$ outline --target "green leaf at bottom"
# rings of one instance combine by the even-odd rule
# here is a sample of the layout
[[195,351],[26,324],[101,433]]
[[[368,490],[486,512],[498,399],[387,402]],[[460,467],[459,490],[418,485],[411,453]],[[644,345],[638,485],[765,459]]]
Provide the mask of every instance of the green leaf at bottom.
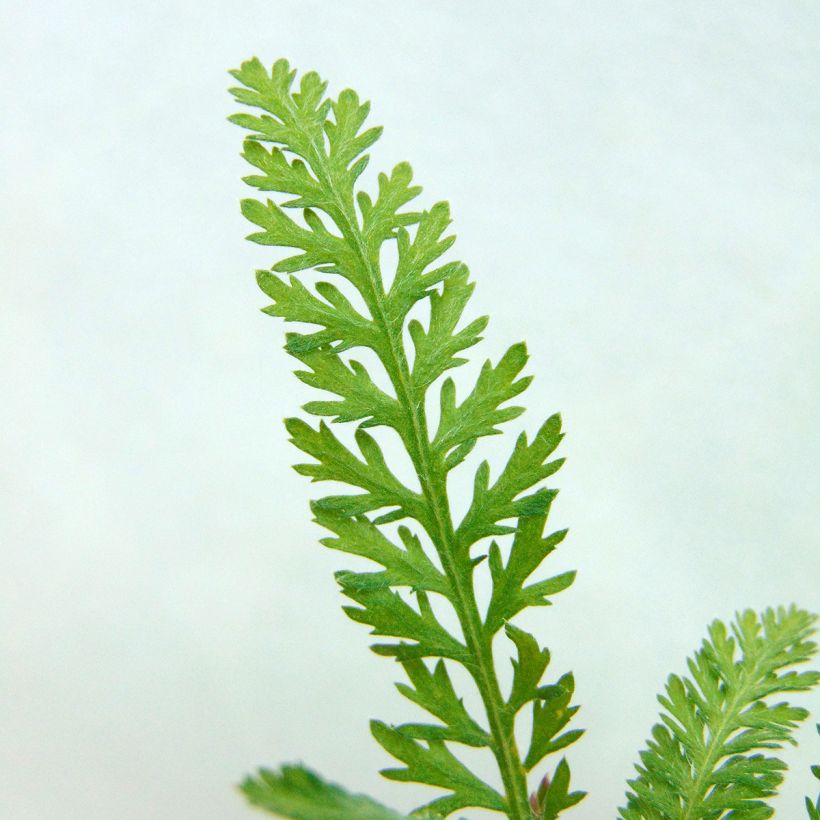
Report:
[[390,809],[363,795],[349,793],[339,786],[324,780],[314,772],[300,765],[283,765],[278,772],[261,769],[256,776],[248,776],[239,787],[251,804],[279,816],[296,820],[402,820],[404,815]]

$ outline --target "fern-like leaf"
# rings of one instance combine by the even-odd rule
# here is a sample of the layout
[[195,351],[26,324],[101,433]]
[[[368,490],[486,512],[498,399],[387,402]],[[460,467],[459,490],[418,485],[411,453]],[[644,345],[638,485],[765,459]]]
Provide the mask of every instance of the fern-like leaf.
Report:
[[729,632],[721,621],[714,621],[701,648],[688,663],[691,678],[671,675],[660,701],[665,710],[637,767],[638,777],[630,781],[626,807],[620,810],[623,820],[717,820],[721,818],[753,819],[770,817],[773,811],[764,800],[776,794],[786,765],[776,757],[761,753],[792,741],[791,732],[807,715],[806,710],[784,702],[768,703],[767,698],[785,693],[808,690],[820,680],[820,672],[795,670],[791,668],[809,660],[817,646],[809,640],[817,617],[793,607],[766,610],[759,616],[749,610],[738,615]]
[[[494,435],[524,411],[512,402],[528,387],[526,346],[515,343],[497,363],[485,362],[472,388],[459,398],[447,372],[465,363],[464,353],[479,342],[488,318],[464,318],[474,287],[465,264],[443,258],[453,245],[449,204],[441,201],[422,211],[407,208],[421,194],[407,162],[379,175],[374,196],[357,186],[381,128],[365,128],[370,106],[349,89],[329,99],[325,84],[313,71],[303,75],[295,90],[295,73],[283,59],[269,71],[255,58],[232,73],[241,85],[232,91],[238,101],[259,111],[234,115],[231,120],[251,132],[242,154],[255,171],[244,180],[259,191],[281,195],[281,201],[244,199],[241,212],[256,226],[251,241],[296,251],[257,274],[258,284],[273,301],[265,313],[307,326],[287,335],[286,350],[301,363],[296,377],[324,394],[303,408],[334,423],[356,423],[354,450],[322,420],[317,427],[297,418],[285,422],[293,444],[313,459],[295,468],[310,479],[353,486],[354,492],[316,499],[311,505],[317,522],[330,531],[325,546],[374,561],[377,571],[336,573],[342,592],[352,603],[344,611],[380,638],[373,651],[398,660],[411,681],[398,690],[434,718],[434,722],[373,723],[373,736],[405,767],[385,770],[388,777],[430,784],[446,791],[423,810],[445,816],[469,805],[494,810],[516,820],[531,820],[527,775],[546,756],[565,748],[582,733],[565,728],[574,714],[572,674],[560,675],[555,683],[542,682],[550,654],[510,622],[525,607],[542,606],[573,582],[572,571],[529,583],[529,579],[566,534],[542,535],[555,491],[542,485],[563,460],[546,461],[561,441],[560,418],[552,415],[531,440],[522,432],[506,465],[492,481],[487,463],[478,466],[470,510],[457,526],[452,519],[446,480],[484,437]],[[544,816],[554,817],[582,799],[583,792],[569,792],[569,766],[563,759],[551,774],[551,788],[543,793]],[[365,428],[388,428],[398,434],[415,471],[414,487],[398,478],[378,439]],[[490,751],[498,766],[503,793],[471,772],[454,752],[459,744]],[[517,652],[513,689],[507,696],[501,691],[495,666],[494,639],[503,626]],[[471,716],[455,689],[447,667],[459,663],[470,675],[484,706],[484,715]],[[482,613],[474,591],[474,572],[486,554],[493,586],[490,607]],[[525,705],[533,709],[528,753],[522,757],[517,746],[515,722]],[[383,246],[395,242],[397,264],[387,287],[381,268]],[[433,390],[441,411],[436,432],[429,429],[425,406]],[[451,608],[459,624],[454,635],[437,615],[438,604]],[[348,353],[360,347],[376,358],[381,374]],[[505,563],[500,543],[482,546],[485,538],[512,536]],[[296,773],[268,777],[280,794]],[[397,538],[385,525],[403,519]],[[311,268],[323,277],[312,284],[305,277]]]
[[443,741],[432,739],[420,744],[400,728],[388,726],[378,721],[373,721],[370,726],[374,736],[383,747],[404,764],[405,768],[391,768],[383,770],[382,774],[393,780],[419,782],[448,789],[450,793],[427,804],[423,809],[447,815],[466,806],[482,807],[506,813],[507,807],[505,798],[475,775],[454,756]]
[[253,806],[292,820],[374,820],[400,820],[405,816],[389,809],[366,796],[347,792],[342,787],[324,780],[313,771],[298,765],[285,765],[278,771],[260,770],[257,775],[248,778],[240,785],[240,789]]

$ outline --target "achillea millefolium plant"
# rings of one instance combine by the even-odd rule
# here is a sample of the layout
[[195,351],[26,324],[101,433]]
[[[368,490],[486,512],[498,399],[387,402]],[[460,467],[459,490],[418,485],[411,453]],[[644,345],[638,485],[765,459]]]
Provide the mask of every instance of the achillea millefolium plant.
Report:
[[[278,200],[243,199],[241,212],[259,229],[248,237],[252,242],[296,251],[256,274],[260,288],[273,301],[263,312],[308,328],[286,335],[286,350],[300,362],[297,377],[326,395],[302,408],[311,416],[355,426],[355,450],[345,445],[326,422],[292,418],[285,423],[293,443],[308,458],[294,469],[313,480],[351,485],[353,492],[315,499],[310,506],[316,521],[328,531],[324,546],[373,561],[376,571],[336,573],[349,617],[372,628],[373,651],[401,663],[407,678],[397,689],[430,716],[431,721],[394,725],[374,719],[371,733],[399,765],[382,771],[389,779],[430,784],[437,794],[411,817],[441,818],[471,807],[493,810],[514,820],[551,820],[580,803],[586,792],[571,789],[569,764],[562,753],[584,733],[574,723],[573,674],[548,672],[550,652],[513,621],[524,608],[543,606],[573,583],[574,571],[543,578],[541,565],[563,542],[567,532],[545,530],[556,489],[544,485],[564,461],[553,456],[562,439],[560,416],[552,414],[531,437],[522,432],[512,443],[506,465],[494,476],[486,460],[475,468],[471,501],[461,521],[453,518],[447,478],[481,442],[524,411],[512,402],[528,388],[526,345],[516,343],[496,362],[485,362],[470,392],[459,396],[448,371],[465,363],[464,352],[479,342],[488,317],[463,319],[473,288],[465,263],[442,259],[452,246],[449,205],[442,201],[423,211],[408,208],[421,193],[406,162],[378,176],[378,190],[370,194],[357,186],[382,128],[365,126],[370,106],[348,88],[332,99],[316,72],[304,73],[294,91],[295,72],[281,59],[269,71],[255,58],[234,71],[236,100],[258,112],[236,114],[229,119],[249,131],[242,155],[255,170],[244,182]],[[812,656],[814,615],[793,607],[739,613],[730,628],[716,620],[689,664],[689,677],[670,676],[660,702],[663,710],[626,792],[622,820],[756,820],[773,814],[765,799],[776,794],[785,765],[770,753],[786,742],[807,711],[771,699],[814,686],[820,674],[794,669]],[[243,782],[242,790],[252,804],[280,816],[308,820],[387,820],[404,816],[363,795],[353,795],[298,764],[262,771]],[[399,437],[415,472],[414,487],[396,477],[372,429],[390,427]],[[499,784],[487,784],[459,759],[459,745],[485,749],[497,763]],[[482,714],[469,714],[448,671],[462,665],[480,695]],[[504,631],[515,672],[509,691],[502,691],[497,672],[498,635]],[[354,354],[363,347],[375,356],[391,388],[383,389]],[[488,606],[480,608],[474,588],[474,573],[488,571],[492,590]],[[454,634],[438,620],[431,600],[451,606],[459,626]],[[384,277],[380,264],[384,243],[395,243],[397,266]],[[528,741],[519,746],[517,720],[528,710]],[[430,392],[440,411],[433,425],[426,410]],[[817,819],[819,809],[807,798],[809,816]]]

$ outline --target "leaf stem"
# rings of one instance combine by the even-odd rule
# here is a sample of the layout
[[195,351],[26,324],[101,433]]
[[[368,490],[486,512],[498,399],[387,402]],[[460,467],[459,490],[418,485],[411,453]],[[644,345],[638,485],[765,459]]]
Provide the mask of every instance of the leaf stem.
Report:
[[343,196],[335,185],[322,148],[312,139],[314,172],[333,194],[339,218],[334,220],[345,238],[355,249],[360,263],[365,269],[371,293],[363,294],[376,322],[388,340],[389,359],[383,363],[399,400],[407,414],[412,434],[405,442],[434,523],[434,531],[429,533],[439,555],[444,571],[451,582],[454,596],[452,602],[461,626],[466,644],[475,662],[468,670],[477,685],[486,713],[492,740],[492,747],[505,789],[508,815],[511,820],[529,820],[531,816],[525,773],[512,726],[505,716],[505,706],[495,669],[491,637],[485,636],[472,582],[472,568],[466,555],[461,561],[457,558],[455,532],[452,521],[443,465],[434,455],[430,441],[423,398],[416,397],[402,336],[387,319],[384,287],[376,262],[370,258],[356,215],[352,197]]

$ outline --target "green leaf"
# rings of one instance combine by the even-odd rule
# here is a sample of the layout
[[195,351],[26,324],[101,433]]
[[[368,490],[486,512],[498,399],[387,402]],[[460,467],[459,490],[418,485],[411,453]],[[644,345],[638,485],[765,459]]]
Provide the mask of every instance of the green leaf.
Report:
[[282,144],[286,149],[309,161],[315,158],[315,144],[320,137],[330,108],[330,102],[321,100],[326,86],[314,72],[307,72],[302,78],[299,92],[291,94],[291,88],[296,72],[291,70],[287,60],[277,60],[269,74],[257,57],[243,63],[239,69],[229,72],[247,88],[234,87],[230,90],[238,102],[264,109],[269,113],[256,118],[246,114],[233,115],[229,120],[254,132],[253,138]]
[[[439,623],[430,607],[425,593],[421,591],[415,593],[420,606],[418,612],[401,598],[399,594],[390,590],[381,574],[342,571],[335,574],[336,578],[346,596],[358,603],[362,607],[343,607],[344,611],[352,620],[373,626],[371,634],[412,639],[413,657],[443,657],[461,661],[469,660],[469,651]],[[386,647],[380,644],[381,654],[385,654]]]
[[456,694],[445,665],[443,661],[438,661],[432,674],[423,661],[416,659],[411,659],[402,662],[414,687],[399,683],[395,684],[399,691],[406,697],[440,719],[444,725],[436,726],[425,724],[403,724],[396,729],[403,734],[416,739],[457,741],[475,747],[490,746],[490,735],[472,719],[467,712],[462,700]]
[[274,147],[269,150],[254,139],[246,139],[243,148],[243,158],[263,173],[246,176],[242,179],[245,183],[262,191],[275,191],[290,194],[297,198],[284,202],[283,207],[316,208],[326,209],[333,204],[324,189],[311,173],[304,161],[298,158],[290,160],[280,148]]
[[407,586],[414,590],[423,590],[440,594],[448,598],[453,594],[448,578],[436,568],[422,547],[418,537],[412,534],[408,528],[400,527],[398,532],[405,549],[400,548],[387,538],[379,528],[364,516],[352,518],[314,504],[315,521],[335,534],[336,538],[325,538],[320,542],[327,547],[367,558],[384,566],[384,582],[391,586]]
[[423,808],[438,812],[444,815],[468,806],[491,809],[503,812],[507,809],[503,797],[464,766],[449,750],[444,742],[435,740],[422,744],[403,734],[399,729],[390,727],[380,721],[371,721],[371,730],[377,741],[392,755],[405,764],[405,768],[384,769],[381,774],[392,780],[424,783],[450,790],[451,794],[433,801]]
[[420,214],[413,212],[398,212],[402,207],[419,195],[422,189],[418,186],[412,185],[413,172],[409,163],[403,162],[395,166],[390,175],[380,173],[378,177],[378,195],[374,203],[364,191],[358,193],[357,200],[363,221],[362,234],[370,253],[375,253],[386,240],[396,238],[400,228],[414,224],[419,221]]
[[504,567],[499,547],[494,541],[490,548],[490,566],[493,583],[492,595],[485,620],[485,629],[493,635],[504,623],[528,606],[544,606],[550,603],[546,596],[556,594],[571,586],[575,577],[575,571],[569,571],[525,587],[524,583],[530,575],[566,536],[567,530],[558,531],[545,538],[541,537],[549,510],[542,513],[519,518],[507,566]]
[[352,271],[347,277],[355,281],[354,267],[350,262],[350,251],[342,239],[328,231],[320,220],[307,208],[304,213],[309,224],[309,229],[301,227],[277,205],[269,200],[264,204],[254,199],[244,199],[241,204],[242,213],[249,221],[263,229],[246,237],[251,241],[264,245],[271,245],[302,249],[304,253],[277,262],[272,269],[277,272],[294,273],[308,268],[331,264],[335,269]]
[[559,734],[578,711],[578,706],[569,706],[574,690],[574,680],[571,673],[561,677],[556,684],[541,686],[541,680],[550,660],[549,650],[539,648],[534,636],[510,624],[506,624],[505,633],[516,645],[518,658],[513,663],[514,673],[512,689],[507,704],[508,722],[526,703],[533,702],[533,716],[530,746],[524,761],[524,767],[529,771],[546,756],[567,747],[582,736],[584,730],[573,730]]
[[563,463],[563,459],[545,463],[545,459],[555,450],[562,438],[560,416],[554,415],[543,424],[530,445],[524,432],[519,436],[510,459],[493,486],[489,484],[489,465],[485,462],[480,465],[476,474],[472,504],[458,528],[457,537],[460,549],[467,550],[474,543],[484,537],[508,533],[515,530],[507,526],[503,526],[498,522],[515,517],[540,516],[546,512],[556,492],[544,489],[524,498],[519,498],[521,493],[557,471]]
[[784,742],[794,743],[790,733],[808,712],[785,703],[767,704],[764,699],[775,694],[807,690],[820,681],[820,672],[798,672],[790,667],[808,661],[817,648],[809,639],[817,616],[793,607],[765,610],[759,617],[749,609],[737,616],[730,633],[720,620],[709,626],[709,637],[688,664],[692,678],[670,675],[665,694],[658,698],[665,710],[637,767],[638,777],[630,781],[626,807],[619,810],[625,820],[653,817],[668,820],[722,817],[727,811],[738,817],[769,817],[773,812],[764,800],[776,794],[786,765],[781,760],[752,751],[781,748]]
[[325,301],[313,294],[295,277],[291,276],[287,284],[269,271],[257,271],[257,280],[260,288],[274,300],[274,304],[263,309],[267,315],[282,317],[286,320],[318,325],[326,329],[310,335],[290,334],[288,338],[288,349],[294,353],[313,350],[333,342],[340,343],[334,348],[337,352],[357,346],[362,346],[377,349],[380,343],[380,334],[373,322],[359,314],[342,293],[330,283],[320,281],[315,287]]
[[349,793],[339,786],[324,780],[314,772],[301,765],[283,765],[279,771],[261,769],[256,776],[248,776],[240,787],[250,804],[279,816],[299,820],[399,820],[405,816],[390,809],[363,795]]
[[[398,689],[438,722],[412,722],[375,732],[385,747],[408,766],[389,775],[439,785],[449,792],[413,815],[437,819],[472,804],[524,820],[530,816],[526,774],[515,740],[515,717],[523,702],[533,702],[537,715],[530,755],[544,755],[566,744],[573,733],[556,734],[567,712],[555,712],[566,690],[558,685],[542,686],[537,679],[544,652],[519,635],[514,691],[506,701],[497,682],[492,635],[525,606],[540,606],[572,581],[572,572],[523,586],[557,541],[542,537],[546,513],[555,491],[535,486],[561,465],[543,463],[560,438],[558,417],[549,420],[530,444],[521,437],[507,465],[491,486],[488,465],[479,467],[472,506],[458,529],[452,524],[447,473],[460,465],[480,440],[523,412],[508,403],[527,387],[525,345],[513,345],[497,364],[485,363],[472,390],[459,402],[449,379],[440,388],[440,421],[434,436],[427,415],[428,393],[446,372],[466,362],[461,353],[479,342],[488,318],[462,320],[473,288],[466,265],[444,258],[453,243],[449,205],[442,201],[425,210],[408,210],[421,191],[407,162],[378,175],[375,196],[357,187],[381,128],[366,126],[370,105],[349,89],[328,98],[326,83],[313,71],[298,80],[286,60],[278,60],[269,71],[255,58],[232,73],[242,86],[232,90],[237,101],[259,110],[229,118],[250,132],[242,154],[254,171],[244,180],[256,189],[278,195],[278,201],[244,200],[242,212],[259,230],[248,238],[258,243],[297,251],[257,274],[260,287],[273,299],[265,313],[310,326],[307,331],[288,334],[286,349],[304,365],[296,376],[325,394],[305,404],[306,412],[357,425],[355,453],[322,422],[317,429],[295,418],[286,422],[293,443],[315,460],[295,467],[314,481],[330,481],[359,490],[313,501],[315,519],[333,534],[323,544],[376,562],[379,571],[338,573],[341,590],[356,604],[345,608],[350,617],[399,642],[375,644],[372,650],[402,663],[412,683]],[[516,533],[506,567],[497,544],[489,552],[494,594],[484,623],[476,598],[472,574],[484,556],[470,556],[471,545],[487,536]],[[445,744],[452,742],[492,751],[505,787],[504,797],[465,768]],[[390,466],[380,445],[364,427],[395,429],[415,475],[411,489]],[[460,663],[477,686],[487,721],[473,718],[457,695],[446,664]],[[439,594],[454,611],[457,637],[441,626],[428,595]],[[345,292],[325,280],[311,286],[299,277],[308,269],[346,279]],[[574,798],[561,789],[565,771],[559,765],[551,806]],[[407,527],[398,527],[398,539],[386,526],[401,519],[414,519],[425,544]],[[395,241],[396,269],[383,274],[385,244]],[[350,359],[347,351],[363,347],[372,352],[369,359]],[[536,532],[528,523],[533,516],[541,523]],[[517,530],[502,522],[518,518]],[[424,658],[448,659],[428,666]]]
[[509,710],[513,715],[526,703],[539,697],[538,687],[542,677],[550,661],[550,654],[548,648],[540,649],[534,636],[508,623],[505,627],[506,636],[516,644],[518,659],[512,661],[514,672],[512,689],[507,704]]
[[586,792],[581,791],[569,792],[570,778],[570,770],[566,760],[562,758],[555,770],[552,779],[545,777],[536,795],[532,798],[535,820],[555,820],[565,809],[570,808],[578,803],[586,796]]
[[388,426],[402,433],[406,427],[406,417],[402,407],[394,397],[387,394],[374,383],[367,370],[360,362],[351,359],[348,364],[334,351],[328,348],[306,350],[289,345],[291,354],[309,367],[309,371],[299,370],[294,374],[303,382],[320,390],[325,390],[341,397],[342,401],[312,401],[304,406],[305,411],[315,415],[330,416],[338,423],[365,419],[363,426],[370,427],[380,425]]
[[531,741],[524,763],[525,769],[530,770],[546,756],[566,747],[581,737],[583,730],[573,730],[558,734],[578,711],[579,707],[569,705],[574,691],[574,679],[571,672],[562,676],[555,685],[541,688],[539,698],[533,701],[533,725]]
[[331,104],[335,122],[327,120],[323,126],[328,138],[330,163],[338,173],[344,173],[352,161],[375,143],[382,133],[382,127],[374,127],[360,134],[360,130],[368,115],[370,108],[369,102],[361,102],[356,92],[351,89],[345,89],[340,94],[337,100]]
[[432,446],[440,456],[444,456],[453,448],[481,437],[500,433],[496,425],[516,418],[524,411],[524,407],[507,407],[502,409],[501,405],[524,391],[531,381],[531,377],[516,379],[528,359],[524,343],[512,346],[494,368],[488,359],[482,368],[475,386],[470,394],[461,404],[457,404],[454,381],[447,379],[442,386],[440,396],[440,421]]
[[[329,480],[349,483],[367,490],[367,494],[363,496],[331,496],[316,503],[326,508],[353,515],[386,507],[398,507],[406,514],[424,520],[423,501],[420,496],[403,485],[391,472],[376,441],[362,429],[357,430],[356,439],[365,461],[360,460],[339,441],[323,421],[317,431],[300,419],[291,418],[286,421],[286,427],[291,436],[291,442],[304,452],[314,457],[318,463],[295,465],[294,469],[301,474],[311,477],[313,481]],[[348,504],[342,499],[349,499]]]
[[[455,330],[475,285],[468,282],[467,267],[459,266],[446,276],[441,294],[434,291],[429,294],[431,317],[426,331],[418,320],[409,321],[408,328],[415,350],[415,358],[412,373],[413,382],[419,392],[424,390],[443,373],[466,362],[455,354],[476,344],[481,339],[480,334],[487,325],[487,317],[475,320],[459,331]],[[395,312],[400,316],[402,310],[397,308]]]
[[[449,203],[439,202],[428,211],[412,214],[412,221],[418,222],[415,234],[411,239],[410,233],[393,218],[391,228],[391,238],[394,234],[397,240],[398,261],[392,285],[387,296],[387,320],[394,327],[400,326],[410,309],[419,301],[432,295],[431,287],[452,277],[467,279],[468,273],[463,263],[453,262],[442,266],[432,271],[425,272],[428,267],[448,250],[456,239],[452,236],[444,237],[444,232],[450,223]],[[456,323],[466,303],[466,297],[460,308],[454,303],[449,307],[454,311]],[[421,189],[407,188],[405,196],[413,195]],[[382,186],[380,180],[380,196],[375,205],[374,212],[378,210],[382,194]],[[407,165],[405,174],[411,173]],[[395,172],[405,166],[397,166]],[[411,220],[407,217],[407,225]],[[472,290],[471,285],[467,297]]]

